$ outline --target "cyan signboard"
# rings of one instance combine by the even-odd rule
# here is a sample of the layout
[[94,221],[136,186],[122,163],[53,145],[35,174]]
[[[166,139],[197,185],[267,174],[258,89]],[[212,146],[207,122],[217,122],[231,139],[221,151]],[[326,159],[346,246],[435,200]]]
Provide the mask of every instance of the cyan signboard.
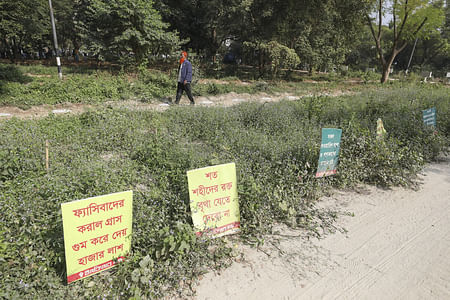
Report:
[[434,107],[426,110],[423,110],[423,120],[424,124],[428,126],[432,126],[436,127],[436,110]]
[[341,138],[342,134],[342,129],[324,128],[322,130],[322,140],[321,144],[319,161],[316,176],[316,178],[321,177],[332,175],[336,174],[339,155]]

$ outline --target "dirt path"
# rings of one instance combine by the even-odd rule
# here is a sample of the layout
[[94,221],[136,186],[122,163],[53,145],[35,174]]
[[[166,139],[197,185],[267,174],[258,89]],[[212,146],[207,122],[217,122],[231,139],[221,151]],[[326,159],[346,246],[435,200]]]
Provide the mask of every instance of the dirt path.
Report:
[[450,157],[440,163],[428,166],[422,177],[423,183],[418,191],[397,188],[393,190],[383,190],[370,187],[359,193],[338,192],[323,201],[323,205],[347,210],[355,215],[341,217],[339,223],[346,228],[349,232],[332,234],[319,241],[315,239],[309,241],[303,237],[301,233],[286,229],[266,242],[261,251],[250,248],[244,248],[245,258],[235,263],[219,275],[208,274],[199,282],[197,299],[334,299],[450,299]]
[[[156,101],[148,103],[137,101],[130,100],[126,101],[121,101],[107,102],[99,105],[77,104],[68,103],[55,105],[44,105],[34,106],[29,109],[23,110],[17,107],[11,106],[0,106],[0,121],[9,119],[15,117],[22,119],[32,119],[45,117],[52,113],[57,115],[64,114],[79,114],[89,110],[96,109],[108,106],[124,108],[135,110],[147,110],[164,111],[170,107],[168,104]],[[263,93],[255,94],[243,94],[231,93],[215,96],[202,96],[195,99],[197,106],[221,106],[226,107],[238,104],[244,102],[277,102],[283,100],[297,100],[305,97],[320,96],[337,96],[355,94],[354,92],[348,91],[343,92],[338,90],[331,93],[308,94],[300,95],[294,95],[287,93],[267,94]],[[180,103],[181,106],[189,105],[189,102],[184,95]]]

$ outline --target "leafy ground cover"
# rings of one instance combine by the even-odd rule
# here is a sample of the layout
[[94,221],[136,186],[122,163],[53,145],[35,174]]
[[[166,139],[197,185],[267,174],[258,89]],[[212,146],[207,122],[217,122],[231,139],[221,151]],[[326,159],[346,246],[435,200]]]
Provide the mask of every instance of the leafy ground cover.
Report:
[[[80,66],[65,66],[63,80],[59,80],[56,72],[56,68],[36,65],[27,66],[19,65],[0,64],[0,105],[9,105],[27,109],[32,106],[44,104],[52,105],[66,103],[100,104],[111,101],[135,100],[146,103],[150,102],[165,101],[169,98],[174,96],[176,89],[176,68],[165,71],[142,69],[131,75],[115,69],[91,69]],[[194,96],[217,95],[231,92],[252,94],[261,92],[272,93],[289,91],[302,94],[309,93],[329,92],[346,90],[357,91],[370,88],[374,85],[364,85],[346,84],[336,75],[291,76],[286,80],[267,81],[260,79],[256,79],[246,74],[237,73],[239,77],[233,76],[223,77],[219,80],[202,80],[204,73],[200,67],[194,71],[193,90]]]
[[[280,222],[305,229],[318,238],[328,228],[337,214],[317,209],[315,204],[319,197],[334,187],[353,187],[362,182],[385,186],[399,185],[414,186],[414,177],[426,163],[448,149],[450,137],[450,99],[447,87],[439,85],[415,85],[399,83],[391,86],[364,91],[357,95],[334,97],[310,97],[299,100],[276,103],[244,103],[231,107],[172,107],[164,112],[145,111],[105,108],[75,116],[51,116],[42,119],[25,121],[14,118],[0,123],[0,208],[0,297],[9,299],[50,298],[99,298],[118,299],[161,298],[170,294],[182,297],[194,293],[195,278],[209,269],[225,267],[237,254],[234,245],[239,239],[256,245],[264,241],[264,234],[270,233],[273,225]],[[65,285],[65,266],[60,203],[131,189],[134,191],[132,252],[127,261],[111,270],[69,285]],[[191,169],[235,161],[237,169],[242,232],[239,236],[210,240],[197,239],[194,235],[190,216],[186,172]],[[322,127],[337,127],[343,129],[339,170],[337,176],[316,180],[314,176],[318,159]],[[422,110],[435,106],[438,116],[437,130],[423,126]],[[376,121],[382,117],[388,135],[383,141],[376,141]],[[45,171],[45,140],[50,143],[50,171]]]

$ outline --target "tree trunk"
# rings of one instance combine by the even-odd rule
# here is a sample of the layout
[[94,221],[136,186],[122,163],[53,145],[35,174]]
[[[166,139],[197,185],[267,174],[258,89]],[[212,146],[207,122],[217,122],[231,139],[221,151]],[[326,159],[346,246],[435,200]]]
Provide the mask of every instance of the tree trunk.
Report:
[[[400,53],[401,50],[396,50],[394,44],[394,48],[389,56],[388,61],[387,59],[383,65],[383,73],[381,76],[381,83],[386,83],[389,79],[389,74],[391,71],[391,67],[394,60],[398,53]],[[402,50],[404,47],[403,45]]]
[[381,83],[386,83],[388,80],[389,79],[390,67],[384,66],[383,67],[382,75],[381,79]]
[[11,46],[9,42],[5,36],[4,40],[5,50],[5,59],[9,58],[12,61],[10,62],[14,62],[13,58],[11,54]]
[[11,60],[12,64],[13,62],[14,64],[19,56],[19,49],[15,38],[12,38],[12,42],[11,47],[12,51]]
[[216,62],[216,56],[218,47],[217,44],[217,35],[216,28],[213,28],[211,35],[210,53],[210,56],[211,54],[214,65]]
[[74,48],[73,51],[73,57],[75,62],[79,62],[79,51],[81,47],[81,43],[78,40],[74,39],[73,38],[72,43]]
[[258,64],[259,74],[258,78],[261,78],[264,74],[264,57],[263,59],[264,54],[262,49],[263,48],[259,47],[259,60]]

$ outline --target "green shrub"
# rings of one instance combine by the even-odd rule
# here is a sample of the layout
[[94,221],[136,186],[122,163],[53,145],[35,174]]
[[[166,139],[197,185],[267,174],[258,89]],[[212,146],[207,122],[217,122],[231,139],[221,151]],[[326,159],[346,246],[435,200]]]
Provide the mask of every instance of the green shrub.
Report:
[[[314,203],[332,187],[354,186],[362,182],[385,186],[413,184],[415,175],[425,163],[435,158],[449,147],[450,101],[446,87],[413,86],[402,83],[387,87],[378,87],[372,91],[344,97],[312,97],[299,100],[265,104],[245,103],[231,107],[172,107],[163,113],[110,108],[67,116],[51,115],[43,119],[26,121],[13,119],[1,122],[0,159],[0,233],[0,297],[8,299],[47,298],[163,298],[172,295],[179,298],[189,297],[199,275],[211,268],[219,268],[227,265],[234,256],[228,239],[203,240],[193,235],[186,171],[206,166],[232,162],[236,162],[242,229],[241,239],[256,245],[264,242],[264,234],[271,231],[273,224],[280,222],[303,228],[310,234],[319,237],[331,228],[337,213],[317,209]],[[134,190],[132,252],[126,261],[108,272],[65,286],[64,244],[60,207],[61,203],[125,190]],[[320,147],[321,129],[325,127],[342,128],[343,134],[337,176],[315,179]],[[421,110],[434,106],[437,111],[437,128],[424,127]],[[94,91],[98,88],[99,102],[109,89],[112,97],[120,97],[120,89],[103,86],[100,80],[89,85]],[[147,81],[169,86],[169,79],[163,75],[142,74]],[[376,118],[383,119],[387,133],[384,140],[376,140]],[[49,140],[50,166],[48,173],[44,168],[45,140]],[[70,89],[64,84],[50,81],[46,83],[53,90]],[[127,87],[128,79],[119,76],[116,83]]]
[[385,139],[377,140],[374,133],[364,128],[353,118],[343,129],[343,135],[341,149],[339,171],[337,179],[343,186],[363,182],[383,186],[388,186],[399,185],[406,186],[411,185],[415,175],[424,165],[423,154],[412,149],[407,146],[402,146],[401,142],[391,136]]
[[176,87],[176,79],[170,77],[164,73],[154,70],[144,69],[139,71],[138,77],[138,81],[134,83],[132,90],[136,98],[140,98],[149,102],[153,99],[160,99],[168,96],[175,93]]
[[16,82],[5,82],[3,89],[6,96],[0,100],[0,104],[7,105],[14,105],[27,108],[34,105],[47,104],[51,105],[69,102],[74,103],[87,103],[91,104],[114,100],[121,100],[128,89],[128,83],[125,77],[121,77],[101,74],[95,75],[74,75],[66,76],[64,80],[60,80],[55,77],[45,78],[34,78],[33,81],[26,85]]
[[194,231],[190,224],[185,224],[178,222],[172,228],[167,226],[159,230],[154,248],[152,249],[155,257],[157,260],[161,258],[166,258],[172,255],[183,257],[186,253],[190,251],[192,247],[196,244],[196,236]]
[[6,81],[23,83],[27,83],[31,81],[30,77],[23,74],[24,73],[14,65],[1,65],[0,63],[0,82],[2,81]]

